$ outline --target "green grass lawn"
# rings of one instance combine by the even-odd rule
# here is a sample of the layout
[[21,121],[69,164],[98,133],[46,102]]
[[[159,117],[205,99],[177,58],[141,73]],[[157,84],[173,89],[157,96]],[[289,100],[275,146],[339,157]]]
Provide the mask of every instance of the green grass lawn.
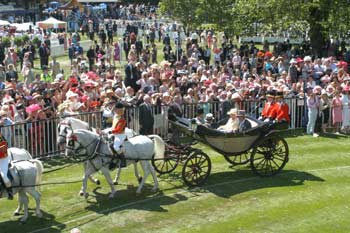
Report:
[[212,159],[212,172],[205,184],[197,188],[190,189],[182,183],[180,168],[170,174],[159,177],[160,190],[157,194],[150,191],[153,183],[150,177],[142,195],[136,196],[137,183],[131,167],[123,171],[120,183],[117,187],[117,195],[113,200],[108,199],[109,188],[101,175],[102,186],[98,187],[90,182],[88,184],[89,198],[86,200],[78,195],[81,186],[82,168],[81,164],[71,164],[59,159],[44,162],[46,170],[42,183],[78,181],[62,185],[46,185],[41,187],[43,218],[39,220],[34,214],[34,200],[30,198],[30,215],[27,223],[23,225],[12,214],[17,205],[16,201],[0,200],[0,232],[66,232],[77,226],[84,232],[219,232],[350,232],[349,220],[350,216],[349,209],[350,187],[348,183],[350,176],[350,156],[348,152],[349,138],[340,136],[315,138],[307,136],[287,137],[290,150],[290,161],[281,173],[271,178],[260,178],[254,175],[247,166],[231,168],[224,158],[203,145],[199,145]]

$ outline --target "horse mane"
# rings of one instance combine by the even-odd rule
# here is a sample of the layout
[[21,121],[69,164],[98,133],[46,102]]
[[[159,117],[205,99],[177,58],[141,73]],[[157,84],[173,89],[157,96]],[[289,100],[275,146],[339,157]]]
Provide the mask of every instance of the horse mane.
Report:
[[[77,124],[85,126],[86,129],[89,129],[89,123],[73,117],[70,117],[66,118],[67,122],[74,128],[72,129],[78,129],[74,127]],[[75,125],[74,123],[75,121]]]

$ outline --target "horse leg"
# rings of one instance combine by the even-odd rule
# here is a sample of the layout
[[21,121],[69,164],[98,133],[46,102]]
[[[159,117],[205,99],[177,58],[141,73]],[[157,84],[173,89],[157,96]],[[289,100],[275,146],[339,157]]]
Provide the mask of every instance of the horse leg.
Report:
[[[119,168],[117,170],[116,176],[113,182],[114,185],[118,185],[118,180],[119,180],[122,168],[119,166]],[[120,165],[120,160],[119,163]]]
[[19,216],[21,211],[23,208],[23,204],[20,200],[20,194],[19,192],[18,206],[14,213],[12,214],[15,216]]
[[24,214],[22,218],[20,220],[21,222],[25,222],[27,220],[28,216],[28,198],[25,192],[23,190],[19,192],[19,199],[20,205],[22,204],[24,208]]
[[90,166],[85,166],[84,169],[84,174],[82,182],[82,187],[79,193],[81,197],[82,196],[85,196],[83,197],[87,198],[89,194],[86,192],[87,184],[87,180],[90,175],[94,172],[94,168],[93,170]]
[[153,167],[149,161],[147,161],[148,167],[151,174],[153,178],[154,183],[154,187],[152,188],[152,192],[156,192],[158,190],[159,186],[159,185],[155,171]]
[[141,182],[138,187],[136,193],[136,194],[140,194],[147,178],[148,176],[150,171],[149,170],[147,165],[147,161],[143,160],[142,162],[141,160],[141,164],[144,172],[144,176],[141,181]]
[[33,188],[30,188],[26,191],[35,199],[36,203],[36,215],[39,219],[40,218],[42,217],[42,213],[40,209],[40,199],[41,195],[38,191]]
[[[89,177],[88,177],[91,182],[95,184],[100,185],[100,183],[99,179],[95,178],[94,177],[90,175]],[[84,163],[83,165],[84,167],[84,171],[86,168],[86,163]]]
[[111,189],[111,194],[110,192],[109,198],[114,198],[114,196],[116,192],[112,179],[109,172],[109,169],[105,167],[103,167],[100,169],[101,171],[104,175],[108,183],[109,184]]
[[137,162],[135,161],[133,161],[134,169],[134,173],[136,178],[137,178],[139,185],[142,180],[142,176],[140,176],[137,168]]

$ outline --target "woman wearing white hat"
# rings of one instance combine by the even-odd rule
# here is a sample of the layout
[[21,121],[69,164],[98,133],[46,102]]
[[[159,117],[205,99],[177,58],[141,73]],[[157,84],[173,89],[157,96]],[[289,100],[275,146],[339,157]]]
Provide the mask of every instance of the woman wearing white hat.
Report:
[[238,130],[239,128],[239,119],[237,118],[238,110],[237,108],[233,108],[226,114],[230,116],[230,117],[227,123],[226,124],[219,127],[218,126],[218,130],[220,130],[226,132],[234,132]]

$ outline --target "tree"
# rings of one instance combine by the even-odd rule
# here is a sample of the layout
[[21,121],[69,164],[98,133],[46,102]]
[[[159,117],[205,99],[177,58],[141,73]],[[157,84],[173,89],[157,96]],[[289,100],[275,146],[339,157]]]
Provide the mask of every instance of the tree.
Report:
[[185,29],[185,31],[188,35],[188,32],[197,27],[201,24],[200,20],[198,16],[197,10],[199,10],[200,2],[200,0],[190,0],[192,1],[184,0],[162,0],[159,5],[159,7],[160,13],[164,14],[171,18],[178,20],[182,23]]
[[233,35],[251,34],[256,33],[259,27],[261,31],[274,33],[292,31],[299,33],[298,37],[302,37],[307,34],[310,39],[311,45],[316,56],[320,56],[323,49],[330,37],[342,37],[349,36],[350,32],[350,24],[348,23],[350,19],[350,0],[296,0],[292,1],[288,0],[197,0],[193,1],[179,0],[162,0],[160,3],[162,12],[171,12],[172,17],[178,19],[183,23],[187,25],[196,26],[202,23],[216,24],[218,28]]

